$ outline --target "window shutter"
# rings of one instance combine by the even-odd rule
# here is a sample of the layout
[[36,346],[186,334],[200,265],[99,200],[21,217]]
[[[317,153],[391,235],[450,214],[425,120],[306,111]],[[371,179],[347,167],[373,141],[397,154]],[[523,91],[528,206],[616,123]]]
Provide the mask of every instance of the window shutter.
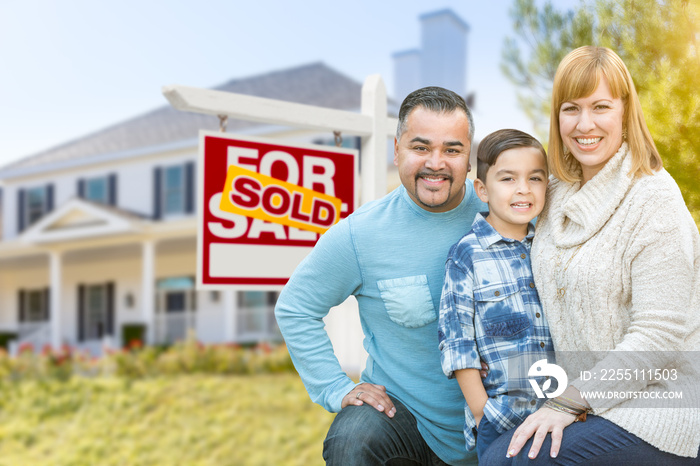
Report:
[[114,282],[108,282],[106,285],[106,334],[113,336],[114,334],[115,321],[114,304],[114,299],[115,295],[114,290],[115,289]]
[[80,284],[78,287],[78,341],[83,342],[85,339],[85,285]]
[[81,178],[77,180],[77,193],[79,198],[85,198],[85,180]]
[[108,204],[112,206],[117,206],[117,175],[113,173],[108,176]]
[[54,189],[53,184],[48,184],[46,187],[46,209],[44,213],[45,214],[52,211],[54,207]]
[[44,290],[44,320],[49,321],[50,319],[51,302],[50,301],[50,289],[51,288],[47,287]]
[[18,321],[21,322],[25,322],[26,317],[25,314],[25,290],[21,289],[20,289],[18,293]]
[[154,169],[153,190],[154,188],[153,199],[154,204],[153,207],[153,218],[158,221],[161,217],[161,204],[162,206],[161,197],[162,193],[161,186],[161,174],[162,170],[159,166]]
[[18,215],[18,233],[20,233],[24,230],[25,224],[25,207],[26,209],[25,202],[25,189],[18,189],[18,210],[17,208]]
[[194,181],[194,171],[195,169],[194,162],[189,162],[185,164],[185,213],[194,213],[195,198]]

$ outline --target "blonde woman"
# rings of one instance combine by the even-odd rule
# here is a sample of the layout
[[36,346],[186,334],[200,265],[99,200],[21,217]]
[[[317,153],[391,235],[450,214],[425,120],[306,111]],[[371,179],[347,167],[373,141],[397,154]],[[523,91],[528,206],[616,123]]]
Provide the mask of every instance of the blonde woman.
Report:
[[[700,267],[700,236],[675,181],[665,170],[645,122],[632,78],[620,57],[607,48],[584,46],[569,53],[558,66],[553,86],[549,162],[554,179],[549,183],[546,207],[539,218],[532,251],[533,272],[556,352],[607,352],[605,357],[593,370],[646,354],[678,366],[675,381],[697,385],[692,363],[676,364],[683,351],[698,350]],[[660,408],[634,400],[599,401],[581,396],[602,386],[599,380],[570,377],[568,386],[562,395],[549,401],[517,427],[494,442],[484,456],[484,464],[539,464],[697,465],[700,442],[700,413],[696,399],[675,407]],[[674,381],[646,379],[638,375],[613,382],[615,389],[626,393],[671,390]]]

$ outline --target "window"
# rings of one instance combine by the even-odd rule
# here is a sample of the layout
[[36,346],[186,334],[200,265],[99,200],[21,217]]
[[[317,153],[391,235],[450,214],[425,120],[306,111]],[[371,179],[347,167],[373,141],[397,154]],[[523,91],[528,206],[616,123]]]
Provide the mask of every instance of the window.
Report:
[[42,217],[47,210],[47,202],[46,187],[38,187],[38,188],[27,189],[26,206],[26,225],[29,226]]
[[86,179],[82,178],[78,179],[78,187],[77,185],[78,196],[90,201],[108,205],[116,205],[116,174],[113,173],[108,175],[89,178]]
[[17,192],[18,220],[18,231],[22,232],[26,227],[30,226],[53,209],[53,185],[49,185],[24,189],[20,188]]
[[87,179],[85,183],[85,199],[96,202],[107,204],[109,200],[108,193],[108,179],[104,177]]
[[185,211],[184,198],[185,187],[184,184],[184,166],[172,166],[164,169],[163,174],[163,211],[166,215],[178,213],[182,213]]
[[160,219],[163,217],[194,213],[194,162],[188,162],[184,164],[165,167],[155,167],[154,172],[154,204],[153,215],[155,219]]
[[24,290],[20,291],[20,312],[19,319],[20,323],[29,323],[44,322],[48,320],[48,289],[33,289],[31,290]]

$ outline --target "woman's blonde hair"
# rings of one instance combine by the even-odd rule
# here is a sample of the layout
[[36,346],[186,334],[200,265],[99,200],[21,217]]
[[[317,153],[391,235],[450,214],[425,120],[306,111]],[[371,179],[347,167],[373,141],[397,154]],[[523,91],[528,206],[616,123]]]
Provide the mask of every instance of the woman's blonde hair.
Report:
[[559,114],[562,103],[589,96],[598,88],[602,75],[607,79],[613,98],[620,98],[624,104],[623,127],[627,134],[627,141],[632,155],[632,167],[629,174],[634,177],[643,174],[650,174],[664,166],[645,122],[641,106],[631,75],[620,57],[608,48],[589,46],[583,46],[572,51],[562,60],[557,69],[553,86],[548,154],[550,170],[555,177],[568,182],[575,182],[581,179],[578,161],[570,155],[566,155],[560,133]]

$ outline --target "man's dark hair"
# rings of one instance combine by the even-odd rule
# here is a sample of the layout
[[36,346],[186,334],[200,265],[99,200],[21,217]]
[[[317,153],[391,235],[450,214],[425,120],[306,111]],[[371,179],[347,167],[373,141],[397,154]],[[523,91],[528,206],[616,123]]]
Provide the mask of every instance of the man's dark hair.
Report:
[[449,113],[457,109],[464,111],[469,121],[469,136],[470,144],[473,140],[474,132],[474,124],[473,117],[463,98],[454,92],[440,87],[433,86],[431,87],[425,87],[412,92],[405,98],[401,105],[399,113],[396,139],[399,140],[406,127],[406,121],[410,113],[415,109],[421,107],[439,113]]
[[477,178],[485,183],[488,170],[491,166],[495,164],[500,154],[507,150],[515,148],[531,147],[540,151],[544,158],[546,165],[547,158],[545,150],[539,141],[532,136],[524,132],[514,129],[503,129],[491,133],[484,138],[479,144],[477,151]]

